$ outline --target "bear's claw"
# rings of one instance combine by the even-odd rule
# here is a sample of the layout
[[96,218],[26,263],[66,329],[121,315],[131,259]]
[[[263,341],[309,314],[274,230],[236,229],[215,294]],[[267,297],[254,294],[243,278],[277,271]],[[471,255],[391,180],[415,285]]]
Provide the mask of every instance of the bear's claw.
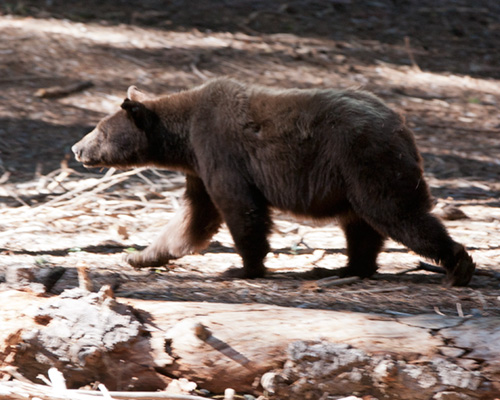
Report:
[[445,283],[450,286],[467,286],[471,280],[475,270],[476,265],[473,261],[472,257],[462,248],[457,255],[455,265],[451,268],[447,268],[447,276],[445,279]]
[[129,254],[125,257],[125,261],[130,264],[133,268],[137,269],[148,268],[155,268],[163,266],[169,263],[169,259],[163,259],[149,260],[143,256],[142,252],[133,253]]
[[234,267],[230,268],[221,274],[222,279],[223,278],[248,279],[261,278],[265,276],[266,269],[263,265],[262,268],[256,268],[252,269],[244,268],[240,268]]

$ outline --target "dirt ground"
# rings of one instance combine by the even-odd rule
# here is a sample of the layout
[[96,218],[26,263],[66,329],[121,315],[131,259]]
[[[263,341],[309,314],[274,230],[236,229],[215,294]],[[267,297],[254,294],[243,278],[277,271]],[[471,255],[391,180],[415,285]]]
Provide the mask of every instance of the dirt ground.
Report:
[[[500,279],[476,275],[467,288],[445,288],[439,274],[422,271],[404,272],[418,266],[420,258],[390,240],[379,258],[380,273],[368,280],[332,287],[322,287],[305,272],[316,267],[317,277],[345,264],[345,241],[335,222],[320,226],[276,212],[276,225],[271,241],[273,250],[266,261],[271,273],[268,278],[249,281],[219,279],[220,272],[241,264],[226,228],[222,229],[206,252],[181,258],[166,268],[136,271],[123,261],[124,253],[147,246],[175,211],[182,194],[183,176],[163,171],[86,171],[70,156],[70,147],[105,115],[117,109],[131,83],[156,95],[195,86],[214,76],[228,75],[246,82],[281,87],[360,87],[374,92],[406,117],[423,155],[438,214],[447,216],[449,207],[465,212],[465,218],[444,221],[455,239],[467,245],[479,268],[500,272],[500,70],[497,51],[500,46],[500,4],[496,1],[436,0],[333,0],[324,2],[309,0],[271,1],[258,0],[194,2],[148,0],[143,2],[95,0],[80,1],[4,1],[0,6],[0,252],[0,283],[10,265],[36,265],[42,269],[64,267],[67,271],[51,291],[55,293],[77,285],[75,266],[88,265],[96,287],[110,282],[119,296],[170,300],[275,304],[283,306],[399,314],[436,313],[485,316],[500,315]],[[40,89],[90,82],[90,88],[58,97],[44,97]]]

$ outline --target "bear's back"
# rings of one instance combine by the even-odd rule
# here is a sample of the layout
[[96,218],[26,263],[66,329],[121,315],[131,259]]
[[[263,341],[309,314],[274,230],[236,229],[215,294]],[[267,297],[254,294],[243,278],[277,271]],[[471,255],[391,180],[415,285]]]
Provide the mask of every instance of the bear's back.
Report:
[[403,119],[375,96],[367,92],[355,90],[303,89],[289,89],[279,90],[245,85],[232,80],[218,79],[202,87],[204,101],[196,125],[200,130],[200,140],[197,144],[202,173],[215,174],[215,167],[231,163],[227,167],[241,175],[245,181],[251,182],[261,191],[272,206],[299,214],[311,215],[318,218],[339,212],[347,205],[346,182],[349,178],[349,166],[367,164],[367,173],[376,173],[379,160],[396,158],[401,150],[412,159],[416,151],[409,131],[403,128]]

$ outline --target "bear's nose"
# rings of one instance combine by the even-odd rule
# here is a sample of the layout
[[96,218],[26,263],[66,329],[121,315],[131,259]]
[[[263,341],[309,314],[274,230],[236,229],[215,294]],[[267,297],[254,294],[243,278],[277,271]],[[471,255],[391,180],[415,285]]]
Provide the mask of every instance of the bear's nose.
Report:
[[76,159],[79,160],[81,156],[82,152],[82,149],[78,147],[76,143],[75,145],[73,145],[71,149],[74,154]]

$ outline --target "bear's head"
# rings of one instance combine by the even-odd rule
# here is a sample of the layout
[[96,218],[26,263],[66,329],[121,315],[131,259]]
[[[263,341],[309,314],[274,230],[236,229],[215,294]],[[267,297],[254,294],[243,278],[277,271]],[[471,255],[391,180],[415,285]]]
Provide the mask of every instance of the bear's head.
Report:
[[140,166],[149,164],[151,160],[150,153],[155,141],[150,136],[159,130],[161,123],[157,114],[151,109],[152,101],[148,101],[147,95],[130,86],[127,93],[127,97],[121,105],[121,110],[101,120],[93,131],[89,133],[71,148],[77,160],[81,162],[87,167],[113,167],[124,168],[134,166]]

